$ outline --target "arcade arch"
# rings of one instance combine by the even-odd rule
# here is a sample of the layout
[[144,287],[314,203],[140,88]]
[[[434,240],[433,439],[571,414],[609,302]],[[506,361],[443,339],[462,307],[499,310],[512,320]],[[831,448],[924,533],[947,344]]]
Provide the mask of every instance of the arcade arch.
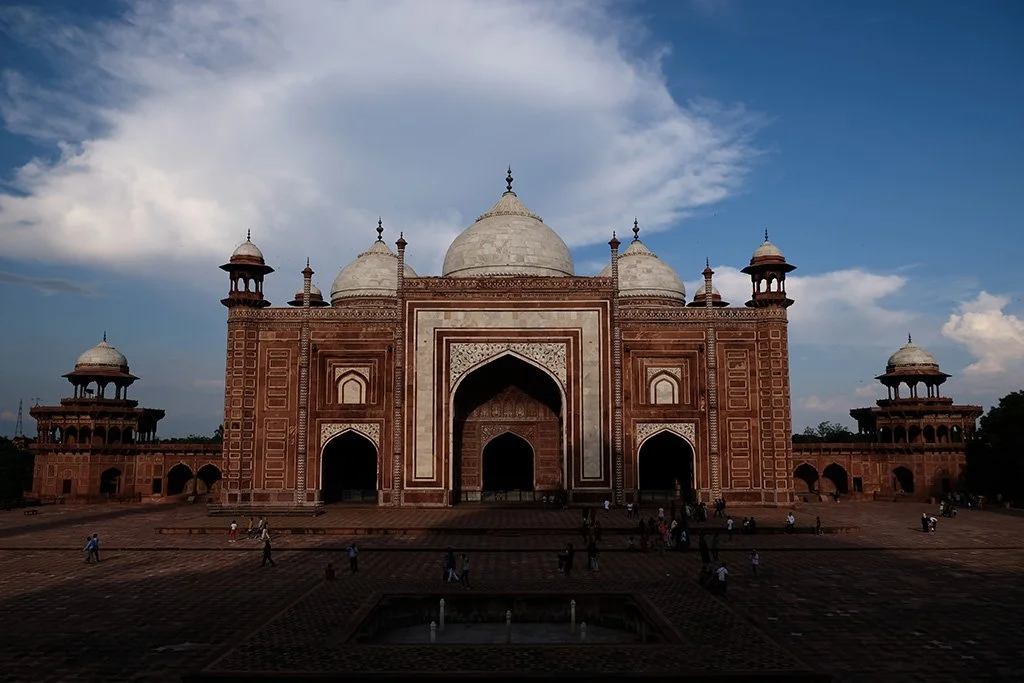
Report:
[[688,502],[696,501],[694,448],[687,440],[671,431],[665,430],[648,437],[639,445],[637,461],[637,478],[640,500],[671,500],[676,499]]
[[803,463],[794,470],[794,478],[796,482],[800,482],[805,485],[808,493],[817,493],[818,489],[820,476],[816,468],[808,463]]
[[326,504],[345,502],[350,503],[376,503],[378,499],[378,452],[373,442],[364,435],[353,430],[347,430],[336,435],[323,446],[321,457],[320,500]]
[[174,496],[181,495],[187,492],[191,489],[194,474],[190,467],[182,463],[178,463],[171,468],[167,473],[166,478],[167,482],[166,493],[167,496]]
[[511,352],[487,361],[463,376],[455,386],[451,400],[451,447],[450,474],[452,503],[500,500],[530,500],[565,489],[565,470],[564,401],[561,384],[545,370]]

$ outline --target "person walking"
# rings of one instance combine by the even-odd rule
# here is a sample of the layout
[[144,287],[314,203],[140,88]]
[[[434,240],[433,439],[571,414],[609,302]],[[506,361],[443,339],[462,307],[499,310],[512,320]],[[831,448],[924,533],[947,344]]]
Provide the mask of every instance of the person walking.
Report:
[[264,543],[262,555],[262,562],[261,567],[265,567],[269,563],[272,567],[277,566],[272,557],[272,548],[271,539],[265,528],[264,530],[263,541]]
[[359,551],[355,542],[352,542],[348,549],[348,556],[350,568],[350,572],[353,574],[358,573],[358,559]]
[[86,554],[85,563],[92,563],[95,556],[95,562],[99,563],[98,554],[98,547],[94,537],[87,536],[87,542],[83,550]]
[[461,553],[461,566],[460,581],[465,589],[467,590],[471,588],[470,579],[470,563],[466,553]]
[[750,559],[753,573],[754,577],[758,577],[758,573],[760,561],[760,557],[758,551],[754,548],[750,553]]
[[733,540],[733,535],[735,523],[732,517],[728,515],[726,522],[727,533],[729,542]]
[[237,540],[238,526],[236,520],[232,520],[229,526],[229,542],[234,544]]

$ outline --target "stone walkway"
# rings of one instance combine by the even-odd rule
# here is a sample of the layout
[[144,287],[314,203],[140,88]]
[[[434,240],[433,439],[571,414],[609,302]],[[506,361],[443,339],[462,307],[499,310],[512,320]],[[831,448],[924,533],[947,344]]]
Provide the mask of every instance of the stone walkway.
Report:
[[[607,586],[651,593],[671,620],[709,634],[698,661],[714,661],[715,643],[738,642],[747,627],[764,634],[779,648],[757,646],[744,656],[785,663],[790,655],[843,683],[875,681],[1024,681],[1019,654],[1020,615],[1024,613],[1024,518],[984,511],[963,511],[956,520],[940,519],[938,534],[919,531],[920,504],[845,503],[805,505],[796,509],[798,524],[809,527],[817,514],[827,526],[859,527],[858,534],[737,536],[731,544],[721,535],[722,557],[732,568],[729,596],[722,601],[697,589],[692,581],[698,562],[694,554],[612,552],[625,536],[609,534],[600,574],[580,572],[568,581],[554,573],[554,549],[573,536],[579,511],[513,510],[424,511],[359,509],[337,510],[318,518],[287,518],[287,524],[369,530],[426,525],[452,533],[410,536],[360,534],[361,573],[328,586],[318,581],[328,560],[342,568],[348,536],[282,534],[275,539],[277,568],[259,568],[260,548],[250,543],[227,544],[226,534],[174,535],[156,533],[158,528],[226,526],[227,519],[206,517],[198,507],[47,507],[37,516],[0,511],[0,659],[5,680],[14,683],[60,681],[171,681],[210,662],[224,648],[239,648],[269,634],[290,648],[296,641],[267,623],[292,605],[291,620],[302,619],[295,602],[312,591],[333,591],[344,606],[361,604],[373,589],[439,591],[440,548],[470,549],[477,584],[505,589],[541,589],[568,595]],[[80,549],[93,531],[103,538],[103,563],[86,566]],[[752,578],[746,554],[755,545],[762,553],[762,577]],[[781,522],[785,509],[754,510],[762,526]],[[605,528],[625,527],[624,512],[600,513]],[[721,627],[722,614],[737,614],[739,619]],[[529,533],[564,525],[563,533]]]

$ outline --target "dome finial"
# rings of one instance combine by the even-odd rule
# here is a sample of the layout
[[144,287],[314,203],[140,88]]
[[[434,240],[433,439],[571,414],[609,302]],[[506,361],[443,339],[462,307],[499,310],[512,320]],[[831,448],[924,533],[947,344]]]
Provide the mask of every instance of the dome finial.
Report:
[[506,193],[512,193],[513,191],[512,186],[514,178],[513,178],[511,169],[510,164],[507,170],[506,182],[507,186]]
[[633,241],[639,241],[639,234],[640,230],[638,226],[638,219],[635,217],[633,226],[634,226],[632,230],[634,235]]
[[307,261],[306,266],[308,269],[310,266],[310,261],[309,257],[307,257]]
[[379,242],[383,242],[382,235],[384,230],[382,226],[382,220],[379,216],[376,231],[378,235],[377,240]]
[[908,333],[908,344],[912,344],[912,337],[910,333]]
[[769,241],[768,233],[768,229],[766,228],[765,227],[764,234],[764,241],[767,242]]
[[710,268],[709,257],[706,257],[706,268]]
[[102,340],[105,344],[107,341],[107,336],[105,331],[103,333]]
[[248,229],[247,232],[247,242],[251,242],[251,229]]

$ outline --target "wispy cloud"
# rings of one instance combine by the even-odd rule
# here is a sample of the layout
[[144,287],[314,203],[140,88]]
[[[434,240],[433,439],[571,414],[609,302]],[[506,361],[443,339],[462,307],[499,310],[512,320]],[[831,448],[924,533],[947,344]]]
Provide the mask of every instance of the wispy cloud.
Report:
[[57,278],[42,278],[19,275],[0,270],[0,283],[27,286],[49,295],[60,293],[71,293],[91,297],[100,296],[92,287]]
[[0,224],[8,257],[38,257],[144,271],[153,261],[174,261],[183,280],[227,254],[251,227],[255,240],[281,262],[301,262],[310,249],[325,254],[313,267],[335,269],[373,239],[372,227],[381,213],[390,232],[406,231],[410,261],[418,270],[435,273],[449,240],[500,194],[504,167],[511,162],[521,196],[573,246],[607,240],[609,226],[627,224],[641,205],[651,230],[668,227],[693,208],[717,202],[736,190],[757,156],[751,137],[764,120],[742,107],[703,100],[675,102],[660,66],[664,45],[643,45],[644,31],[611,3],[573,0],[554,3],[447,1],[253,3],[242,0],[202,3],[141,1],[130,5],[123,20],[70,28],[34,12],[2,10],[9,34],[61,59],[66,81],[45,88],[12,71],[3,78],[0,114],[9,130],[50,142],[58,158],[35,160],[17,170],[12,179],[16,194],[0,195]]

